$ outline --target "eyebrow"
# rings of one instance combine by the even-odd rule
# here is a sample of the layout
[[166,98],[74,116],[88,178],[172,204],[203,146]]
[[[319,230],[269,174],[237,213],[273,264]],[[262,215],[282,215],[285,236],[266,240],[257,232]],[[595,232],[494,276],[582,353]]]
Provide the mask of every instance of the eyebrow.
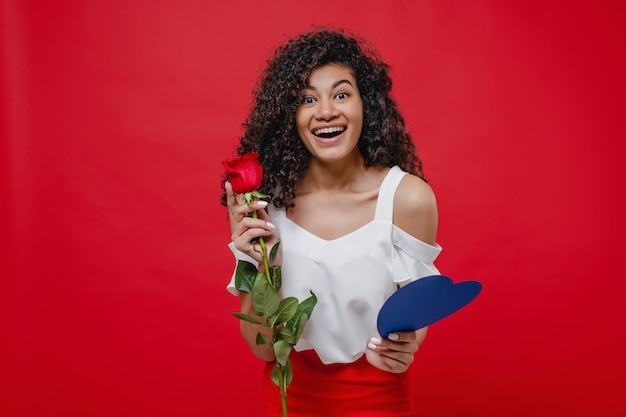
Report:
[[[347,79],[341,79],[332,84],[331,88],[333,89],[340,85],[344,83],[346,83],[353,87],[352,83]],[[307,85],[306,88],[307,89],[313,90],[317,90],[314,86],[310,85]]]

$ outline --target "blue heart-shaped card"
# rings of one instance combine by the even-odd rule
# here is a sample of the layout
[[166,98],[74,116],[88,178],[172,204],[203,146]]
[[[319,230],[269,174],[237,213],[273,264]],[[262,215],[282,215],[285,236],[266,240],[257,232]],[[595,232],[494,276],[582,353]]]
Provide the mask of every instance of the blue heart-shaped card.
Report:
[[387,299],[378,314],[377,325],[379,334],[386,339],[391,332],[416,330],[430,325],[452,314],[468,304],[479,294],[482,289],[481,283],[477,281],[467,281],[455,283],[448,277],[440,275],[433,275],[416,280],[400,288]]

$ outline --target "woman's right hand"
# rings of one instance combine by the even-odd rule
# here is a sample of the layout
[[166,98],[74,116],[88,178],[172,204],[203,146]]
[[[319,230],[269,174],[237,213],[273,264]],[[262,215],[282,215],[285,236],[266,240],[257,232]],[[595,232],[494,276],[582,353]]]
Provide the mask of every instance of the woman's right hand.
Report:
[[[258,200],[250,207],[244,202],[241,194],[235,194],[230,183],[226,182],[225,187],[231,232],[231,239],[234,244],[235,248],[251,257],[259,262],[259,266],[263,265],[261,248],[257,238],[263,237],[268,253],[270,252],[272,247],[279,241],[279,236],[277,231],[265,209],[268,204],[266,201]],[[257,212],[257,219],[249,216],[255,209]]]

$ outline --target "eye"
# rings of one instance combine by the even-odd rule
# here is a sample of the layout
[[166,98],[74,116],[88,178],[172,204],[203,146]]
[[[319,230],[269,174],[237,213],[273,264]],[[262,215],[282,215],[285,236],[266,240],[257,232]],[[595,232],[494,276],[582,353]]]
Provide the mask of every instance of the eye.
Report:
[[301,103],[304,104],[311,104],[315,102],[315,98],[314,98],[311,96],[303,96],[301,99]]
[[348,98],[349,96],[349,94],[345,92],[339,92],[336,96],[336,98],[340,100],[344,100]]

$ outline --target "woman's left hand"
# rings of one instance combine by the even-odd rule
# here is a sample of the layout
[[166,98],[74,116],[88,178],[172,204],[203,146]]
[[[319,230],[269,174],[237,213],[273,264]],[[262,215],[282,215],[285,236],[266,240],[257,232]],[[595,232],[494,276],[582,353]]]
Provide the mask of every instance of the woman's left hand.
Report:
[[415,331],[401,332],[391,333],[386,339],[376,335],[372,337],[368,343],[366,353],[366,358],[371,365],[382,370],[394,373],[401,373],[406,371],[414,360],[414,355],[426,335],[426,328]]

